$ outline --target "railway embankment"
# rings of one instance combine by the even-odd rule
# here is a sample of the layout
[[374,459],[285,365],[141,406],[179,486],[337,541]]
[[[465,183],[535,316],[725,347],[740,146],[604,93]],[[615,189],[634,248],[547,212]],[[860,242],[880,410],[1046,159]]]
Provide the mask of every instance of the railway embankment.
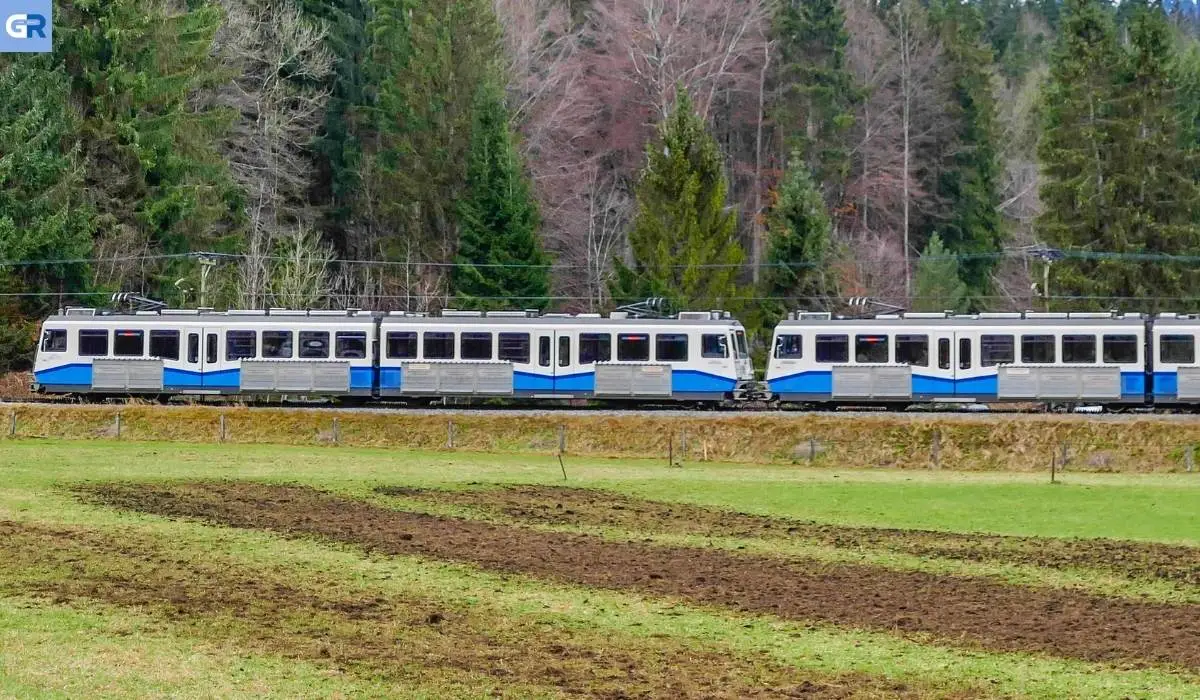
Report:
[[1188,416],[1121,415],[1105,416],[1034,414],[905,414],[758,412],[735,413],[535,411],[254,408],[224,406],[79,405],[13,403],[0,405],[0,439],[54,439],[156,441],[196,443],[277,444],[510,453],[596,457],[669,459],[676,463],[721,462],[848,468],[935,469],[982,471],[1049,471],[1051,467],[1068,472],[1199,472],[1200,419]]

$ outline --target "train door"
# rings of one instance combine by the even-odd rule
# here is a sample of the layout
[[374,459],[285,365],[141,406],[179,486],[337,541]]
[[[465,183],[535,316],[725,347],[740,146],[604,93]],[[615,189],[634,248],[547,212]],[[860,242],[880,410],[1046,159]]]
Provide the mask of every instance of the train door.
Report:
[[163,361],[164,374],[163,381],[165,389],[180,389],[184,390],[201,387],[202,378],[200,359],[200,330],[184,327],[174,329],[151,329],[149,356],[159,358]]
[[553,392],[555,371],[554,350],[555,334],[552,329],[539,330],[534,333],[533,361],[535,377],[531,382],[530,389],[536,392]]
[[912,365],[912,391],[915,398],[933,399],[952,398],[955,394],[954,332],[939,330],[929,334],[897,334],[895,338],[897,363]]
[[996,394],[996,367],[994,363],[986,366],[981,362],[980,348],[982,339],[995,337],[990,335],[983,335],[976,330],[954,332],[951,356],[954,373],[955,397],[964,400],[975,400],[994,399]]
[[578,361],[578,347],[579,337],[577,332],[565,331],[555,331],[554,336],[554,389],[557,394],[575,394],[583,392],[591,392],[594,388],[594,372],[584,372]]
[[237,389],[239,385],[239,379],[237,370],[231,370],[227,368],[223,358],[225,341],[223,332],[220,328],[204,327],[200,351],[201,368],[203,379],[202,386],[207,389],[220,390]]

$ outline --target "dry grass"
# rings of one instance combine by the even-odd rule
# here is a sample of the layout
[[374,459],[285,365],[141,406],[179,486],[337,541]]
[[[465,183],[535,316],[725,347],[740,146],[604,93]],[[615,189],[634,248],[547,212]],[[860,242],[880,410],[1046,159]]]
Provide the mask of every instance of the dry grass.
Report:
[[[1039,471],[1048,469],[1052,455],[1061,455],[1061,445],[1067,444],[1071,471],[1134,472],[1182,471],[1186,445],[1200,443],[1200,424],[1149,417],[1118,421],[1072,416],[919,416],[905,415],[853,416],[793,414],[670,416],[552,415],[371,412],[203,407],[16,405],[0,414],[0,435],[9,436],[13,413],[17,420],[16,436],[70,439],[116,439],[118,414],[121,418],[120,437],[128,440],[209,443],[219,440],[222,415],[225,420],[225,441],[246,444],[333,444],[337,419],[337,443],[346,446],[431,450],[448,449],[449,423],[454,423],[454,450],[547,454],[557,450],[559,425],[567,430],[568,453],[581,456],[666,458],[669,440],[676,458],[692,462],[705,461],[770,464],[791,463],[848,467],[923,469],[931,468],[934,433],[940,434],[940,468],[963,470]],[[809,440],[815,440],[817,454],[809,461]]]

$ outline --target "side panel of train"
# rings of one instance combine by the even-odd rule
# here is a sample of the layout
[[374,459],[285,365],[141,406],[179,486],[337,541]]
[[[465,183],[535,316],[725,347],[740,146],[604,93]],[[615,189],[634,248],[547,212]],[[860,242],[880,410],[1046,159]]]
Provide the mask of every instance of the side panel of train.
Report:
[[1200,318],[1195,316],[1183,317],[1164,315],[1155,320],[1152,328],[1153,348],[1152,365],[1152,397],[1155,404],[1167,405],[1179,403],[1200,403],[1200,366],[1197,362],[1196,346],[1197,338],[1200,333]]
[[1145,321],[1138,316],[1111,318],[1067,318],[1065,314],[1060,318],[990,318],[925,315],[846,320],[814,318],[784,321],[776,329],[766,377],[770,393],[784,401],[881,403],[925,401],[981,402],[1046,400],[1140,405],[1146,400]]
[[733,396],[739,385],[752,379],[744,331],[734,323],[692,324],[675,321],[623,321],[615,323],[597,319],[506,319],[464,319],[384,318],[380,328],[383,350],[380,362],[380,394],[387,396],[496,395],[541,398],[663,398],[719,401]]
[[371,395],[374,375],[371,349],[375,333],[372,318],[348,318],[344,313],[338,318],[301,318],[224,315],[67,316],[50,319],[45,323],[34,369],[35,381],[41,390],[50,393],[177,394],[292,393],[339,395]]

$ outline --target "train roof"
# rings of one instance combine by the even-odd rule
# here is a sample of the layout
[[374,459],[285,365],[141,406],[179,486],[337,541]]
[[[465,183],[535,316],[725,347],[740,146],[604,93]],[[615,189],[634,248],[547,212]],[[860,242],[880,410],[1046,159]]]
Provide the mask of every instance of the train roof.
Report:
[[676,324],[684,325],[739,326],[740,322],[724,311],[681,312],[675,316],[664,318],[632,317],[623,312],[613,312],[605,316],[598,314],[540,314],[535,311],[506,311],[478,312],[447,310],[439,314],[404,312],[376,312],[353,309],[340,311],[275,309],[214,311],[210,309],[169,309],[128,313],[110,313],[89,308],[71,308],[50,317],[49,322],[78,322],[90,319],[126,323],[170,321],[192,322],[202,319],[214,319],[218,322],[284,322],[301,319],[306,323],[341,323],[349,319],[365,322],[378,318],[390,323],[489,325],[601,325],[626,324],[633,325]]
[[1085,326],[1101,324],[1134,325],[1144,325],[1148,316],[1138,313],[1096,312],[1026,312],[959,314],[949,312],[937,313],[918,313],[884,314],[868,317],[839,317],[826,312],[801,312],[789,313],[787,320],[781,321],[780,326],[845,325],[909,326],[915,325],[946,326],[974,325],[979,326]]

